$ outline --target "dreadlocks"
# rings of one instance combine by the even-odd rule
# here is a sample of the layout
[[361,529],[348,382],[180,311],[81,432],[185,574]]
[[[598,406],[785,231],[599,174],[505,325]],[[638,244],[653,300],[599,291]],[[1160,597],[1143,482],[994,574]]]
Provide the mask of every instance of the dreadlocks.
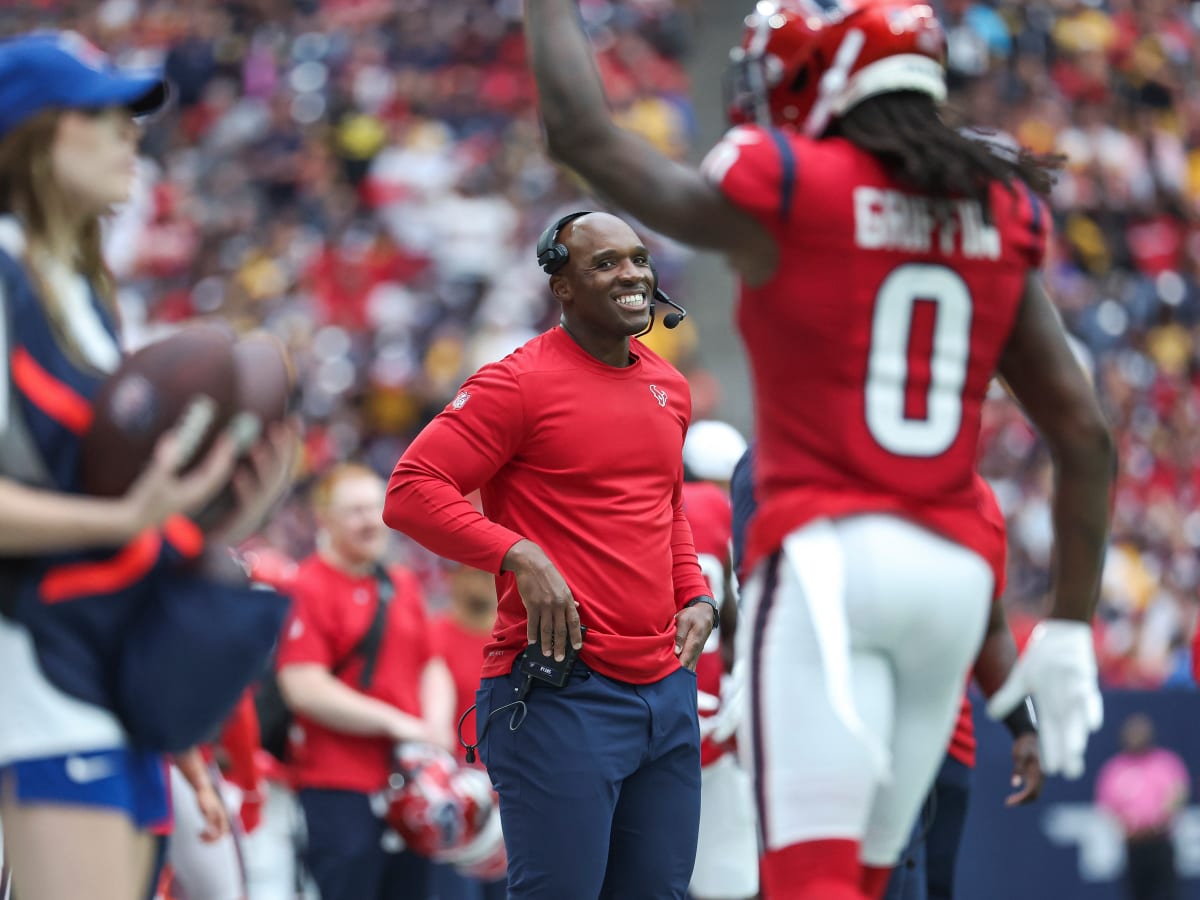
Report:
[[1024,181],[1034,192],[1046,196],[1063,161],[1062,156],[1035,154],[1023,148],[1016,150],[966,136],[947,125],[942,119],[932,98],[918,92],[895,92],[868,98],[834,121],[829,130],[829,135],[838,135],[877,157],[900,179],[925,194],[938,198],[965,197],[978,200],[986,214],[990,213],[989,190],[993,180],[1002,183],[1011,193],[1014,189],[1014,178]]

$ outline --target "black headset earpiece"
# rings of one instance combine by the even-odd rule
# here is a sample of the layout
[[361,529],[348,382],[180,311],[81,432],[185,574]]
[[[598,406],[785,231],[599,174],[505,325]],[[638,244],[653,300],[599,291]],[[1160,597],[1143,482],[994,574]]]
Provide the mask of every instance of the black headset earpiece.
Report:
[[537,246],[537,260],[543,271],[548,275],[553,275],[562,269],[566,264],[569,258],[569,252],[566,246],[558,242],[559,235],[563,228],[572,221],[588,214],[592,211],[578,211],[562,217],[547,228],[540,237]]

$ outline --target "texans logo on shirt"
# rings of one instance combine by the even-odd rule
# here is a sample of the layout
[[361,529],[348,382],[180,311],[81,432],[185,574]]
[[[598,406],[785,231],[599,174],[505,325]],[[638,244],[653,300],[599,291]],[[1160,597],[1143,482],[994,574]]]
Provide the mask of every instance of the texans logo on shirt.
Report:
[[669,398],[665,391],[652,384],[648,388],[660,407],[665,407]]

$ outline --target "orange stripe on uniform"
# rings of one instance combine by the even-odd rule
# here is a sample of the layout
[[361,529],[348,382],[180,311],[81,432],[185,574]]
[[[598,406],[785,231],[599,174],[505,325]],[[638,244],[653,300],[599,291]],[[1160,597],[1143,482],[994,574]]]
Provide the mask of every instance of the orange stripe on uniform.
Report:
[[90,426],[93,414],[90,403],[72,388],[46,371],[24,347],[16,347],[11,356],[11,369],[14,382],[25,397],[47,415],[76,434],[83,434]]
[[116,592],[135,584],[149,572],[158,559],[162,538],[156,529],[147,529],[139,534],[112,557],[104,561],[71,563],[51,568],[42,579],[39,588],[41,600],[52,604],[77,599],[84,596],[99,595]]
[[194,522],[182,515],[171,515],[163,524],[163,533],[168,543],[186,558],[191,559],[199,556],[204,547],[205,539],[202,531]]

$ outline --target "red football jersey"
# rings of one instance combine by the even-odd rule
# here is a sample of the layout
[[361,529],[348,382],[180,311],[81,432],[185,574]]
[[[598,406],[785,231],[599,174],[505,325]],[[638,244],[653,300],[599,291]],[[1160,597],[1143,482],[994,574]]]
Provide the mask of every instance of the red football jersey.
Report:
[[992,188],[990,224],[978,203],[964,200],[936,203],[903,187],[871,156],[841,138],[813,140],[800,135],[752,126],[733,129],[705,160],[706,173],[732,202],[750,213],[775,236],[782,259],[774,277],[760,287],[743,287],[737,317],[752,369],[757,420],[756,489],[760,505],[746,549],[749,565],[778,548],[786,535],[809,520],[872,511],[900,514],[994,559],[973,478],[983,397],[1013,326],[1027,272],[1041,264],[1048,229],[1043,207],[1024,185]]
[[[723,570],[725,560],[729,555],[732,536],[732,510],[730,498],[724,490],[711,481],[684,482],[682,492],[683,509],[691,529],[697,555],[706,555],[718,559]],[[714,590],[720,591],[720,583],[713,583],[711,573],[706,568],[704,572]]]
[[[725,567],[730,551],[732,532],[732,511],[729,496],[713,482],[684,482],[683,489],[683,509],[692,531],[697,557],[714,599],[720,604],[724,603]],[[698,690],[703,694],[719,698],[724,667],[720,651],[719,640],[714,632],[697,662],[696,672]],[[735,748],[732,739],[718,744],[706,736],[701,745],[701,766],[707,766]],[[715,711],[702,705],[700,717],[712,716]]]

